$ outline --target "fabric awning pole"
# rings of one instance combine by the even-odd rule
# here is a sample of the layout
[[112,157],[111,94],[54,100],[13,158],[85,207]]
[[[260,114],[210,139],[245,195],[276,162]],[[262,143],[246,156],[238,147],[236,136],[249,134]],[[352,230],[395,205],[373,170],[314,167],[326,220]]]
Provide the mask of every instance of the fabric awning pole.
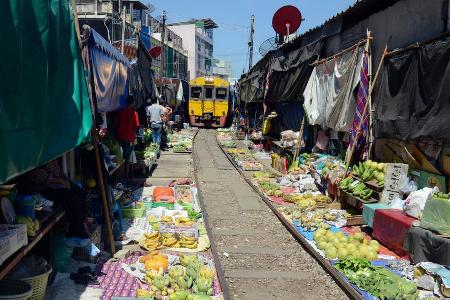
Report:
[[370,40],[373,38],[370,36],[369,35],[366,39],[362,40],[354,45],[339,52],[329,57],[312,63],[311,66],[316,66],[320,64],[324,63],[328,61],[336,58],[346,53],[355,49],[361,45],[365,43],[367,44],[368,40]]
[[[103,174],[101,166],[100,156],[98,146],[98,135],[96,131],[96,119],[95,117],[96,107],[95,86],[93,82],[93,76],[92,65],[90,59],[88,59],[89,63],[89,67],[91,82],[91,96],[90,98],[92,102],[91,106],[94,110],[92,112],[92,124],[91,135],[94,142],[94,146],[96,165],[99,183],[99,187],[101,195],[105,221],[106,225],[106,229],[110,246],[111,255],[115,255],[115,246],[110,215],[109,211],[110,212],[106,195],[105,187],[103,178]],[[79,25],[77,15],[76,5],[74,0],[71,0],[72,12],[74,15],[74,20],[75,26],[78,30],[76,30],[79,42],[82,40],[81,39],[79,29]],[[80,42],[79,44],[81,49]]]

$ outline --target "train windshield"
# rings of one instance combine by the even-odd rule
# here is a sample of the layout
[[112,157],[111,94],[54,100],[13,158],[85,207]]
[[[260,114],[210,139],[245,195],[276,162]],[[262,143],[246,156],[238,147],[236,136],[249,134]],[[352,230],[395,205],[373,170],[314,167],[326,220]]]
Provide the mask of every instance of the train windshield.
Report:
[[217,88],[216,91],[216,99],[225,100],[227,96],[227,89],[225,88]]
[[205,87],[205,99],[212,99],[213,97],[213,87]]
[[202,87],[192,87],[191,90],[191,98],[200,99],[202,94]]

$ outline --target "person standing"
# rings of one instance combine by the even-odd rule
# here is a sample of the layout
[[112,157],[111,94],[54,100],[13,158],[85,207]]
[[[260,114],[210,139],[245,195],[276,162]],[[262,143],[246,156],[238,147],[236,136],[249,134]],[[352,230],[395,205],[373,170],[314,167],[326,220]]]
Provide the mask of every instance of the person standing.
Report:
[[127,106],[119,112],[118,118],[117,133],[117,137],[121,146],[123,151],[124,167],[124,175],[125,179],[128,179],[129,169],[129,165],[131,157],[133,150],[133,145],[135,141],[136,137],[136,131],[139,126],[139,118],[137,113],[135,109],[135,102],[133,96],[127,96]]
[[161,137],[163,125],[163,118],[165,111],[164,107],[158,104],[156,97],[152,99],[152,104],[146,108],[146,113],[149,120],[149,126],[151,127],[152,131],[152,137],[153,143],[157,144],[161,147]]
[[164,108],[164,114],[162,119],[163,123],[163,125],[161,137],[161,149],[165,151],[169,150],[168,149],[168,144],[167,129],[171,120],[172,116],[172,108],[165,102],[163,106]]

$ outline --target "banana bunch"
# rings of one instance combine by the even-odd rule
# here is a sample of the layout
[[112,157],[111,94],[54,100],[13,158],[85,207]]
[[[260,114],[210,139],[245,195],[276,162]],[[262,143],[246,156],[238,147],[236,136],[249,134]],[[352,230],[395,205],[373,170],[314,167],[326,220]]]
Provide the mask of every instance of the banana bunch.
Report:
[[164,223],[173,224],[173,220],[172,216],[161,216],[160,221],[160,222]]
[[36,219],[33,221],[29,216],[25,216],[17,215],[16,218],[16,223],[19,224],[23,224],[27,225],[27,235],[30,237],[35,237],[40,228],[40,225],[38,220]]
[[175,235],[176,234],[170,233],[166,233],[168,234],[163,234],[162,239],[162,246],[167,247],[171,247],[176,248],[180,247],[180,244],[178,240]]
[[143,289],[138,288],[137,291],[137,297],[140,298],[146,298],[153,297],[155,293],[152,291],[150,291]]
[[179,241],[181,247],[191,249],[196,249],[198,245],[198,241],[197,238],[193,237],[181,236],[180,240]]
[[180,217],[175,220],[175,226],[180,227],[190,227],[194,225],[197,222],[187,217]]
[[160,241],[161,234],[157,231],[154,231],[154,232],[147,234],[149,233],[144,234],[144,239],[141,243],[142,246],[148,250],[152,250],[156,249],[161,246]]

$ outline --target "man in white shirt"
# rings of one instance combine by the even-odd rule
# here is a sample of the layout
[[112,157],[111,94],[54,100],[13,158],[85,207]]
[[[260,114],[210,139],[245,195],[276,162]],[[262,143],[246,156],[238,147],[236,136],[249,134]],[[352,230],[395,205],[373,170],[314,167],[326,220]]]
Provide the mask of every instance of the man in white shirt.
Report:
[[163,125],[163,117],[165,113],[165,110],[163,106],[159,105],[157,99],[153,97],[152,101],[152,105],[147,107],[146,108],[146,112],[148,120],[149,126],[152,130],[152,137],[153,143],[160,145],[161,143],[161,137]]

